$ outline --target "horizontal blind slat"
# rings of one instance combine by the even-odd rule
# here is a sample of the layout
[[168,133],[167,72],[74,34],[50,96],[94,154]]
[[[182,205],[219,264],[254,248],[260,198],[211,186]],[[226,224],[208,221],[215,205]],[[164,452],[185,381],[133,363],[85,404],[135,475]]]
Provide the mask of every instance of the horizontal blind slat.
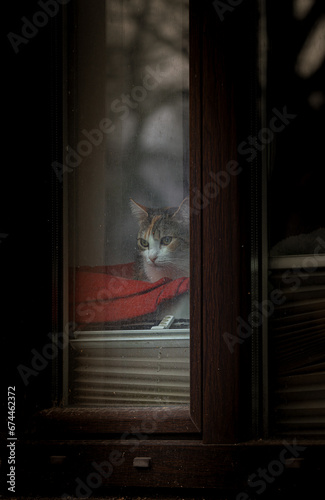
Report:
[[73,403],[77,405],[88,406],[124,405],[129,404],[136,405],[178,404],[189,403],[190,382],[189,375],[189,330],[170,330],[164,332],[140,331],[133,331],[77,332],[71,342],[72,360],[72,381]]
[[270,261],[270,282],[273,287],[281,291],[285,300],[282,305],[275,305],[275,310],[269,322],[269,334],[274,383],[275,387],[275,431],[281,435],[293,433],[297,435],[325,435],[325,271],[324,262],[325,256],[318,257],[318,265],[309,271],[301,266],[306,261],[306,256],[291,256],[286,258],[279,257]]

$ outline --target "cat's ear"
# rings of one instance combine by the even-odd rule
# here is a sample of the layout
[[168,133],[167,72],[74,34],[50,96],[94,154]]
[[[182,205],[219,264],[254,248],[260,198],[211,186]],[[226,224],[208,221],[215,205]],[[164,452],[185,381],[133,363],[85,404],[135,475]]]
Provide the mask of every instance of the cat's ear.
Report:
[[130,204],[131,210],[133,214],[137,219],[139,223],[143,222],[148,216],[148,213],[146,207],[137,203],[132,199],[130,199]]
[[186,222],[190,221],[189,220],[190,211],[189,202],[189,197],[186,197],[182,202],[173,215],[172,218],[175,218],[180,219]]

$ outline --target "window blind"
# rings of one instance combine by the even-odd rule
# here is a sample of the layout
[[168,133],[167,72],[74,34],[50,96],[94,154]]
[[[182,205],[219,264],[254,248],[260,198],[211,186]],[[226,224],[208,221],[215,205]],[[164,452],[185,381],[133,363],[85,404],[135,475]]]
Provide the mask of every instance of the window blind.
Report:
[[325,255],[303,255],[270,258],[270,282],[272,287],[281,290],[283,296],[281,305],[276,305],[269,323],[269,338],[271,379],[273,387],[274,410],[274,424],[276,433],[302,435],[325,435]]
[[72,404],[81,406],[138,405],[155,405],[188,403],[190,386],[189,379],[189,328],[184,328],[157,331],[148,330],[76,331],[70,342],[71,355],[70,360],[70,391]]

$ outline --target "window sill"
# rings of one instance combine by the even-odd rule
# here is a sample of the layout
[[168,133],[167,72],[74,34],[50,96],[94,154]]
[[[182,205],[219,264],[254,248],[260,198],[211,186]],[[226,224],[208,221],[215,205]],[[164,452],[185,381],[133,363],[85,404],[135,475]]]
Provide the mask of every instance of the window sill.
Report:
[[134,433],[139,432],[144,435],[155,434],[189,434],[198,433],[199,430],[191,418],[189,406],[185,405],[175,406],[131,407],[91,408],[72,407],[70,408],[59,408],[55,407],[41,411],[36,417],[38,430],[42,433],[49,431],[63,434],[81,435],[84,437],[87,435],[126,433]]

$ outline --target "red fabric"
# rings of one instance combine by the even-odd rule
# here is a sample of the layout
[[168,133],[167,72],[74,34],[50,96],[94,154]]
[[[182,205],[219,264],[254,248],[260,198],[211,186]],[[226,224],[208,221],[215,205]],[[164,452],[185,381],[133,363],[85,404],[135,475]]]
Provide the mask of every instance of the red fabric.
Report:
[[128,320],[154,312],[160,304],[181,295],[189,290],[189,278],[179,278],[175,280],[164,278],[154,283],[132,280],[133,270],[133,263],[123,265],[91,267],[83,267],[77,268],[71,277],[75,283],[75,287],[70,289],[75,291],[75,297],[71,297],[71,304],[75,302],[75,317],[78,324],[113,322],[124,320]]

